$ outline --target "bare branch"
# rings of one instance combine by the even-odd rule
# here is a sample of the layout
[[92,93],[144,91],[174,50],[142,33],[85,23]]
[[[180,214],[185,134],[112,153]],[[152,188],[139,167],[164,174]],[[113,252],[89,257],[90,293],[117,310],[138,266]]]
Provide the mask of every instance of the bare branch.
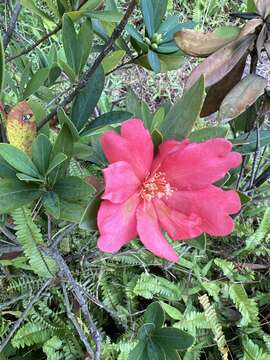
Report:
[[14,324],[8,336],[4,339],[0,345],[0,353],[1,355],[3,351],[9,342],[17,331],[32,308],[35,303],[40,299],[40,297],[46,288],[52,283],[53,279],[48,279],[43,285],[26,307],[19,318]]
[[6,49],[11,39],[13,33],[16,26],[17,20],[19,15],[22,8],[22,6],[20,2],[20,0],[18,0],[16,4],[10,20],[9,26],[6,32],[4,37],[3,42],[4,49]]
[[71,308],[69,301],[67,292],[66,285],[62,282],[61,284],[64,296],[64,299],[68,317],[71,321],[76,329],[78,334],[86,349],[89,355],[93,358],[95,357],[94,352],[91,347],[86,336],[80,326],[74,314],[72,313]]
[[[116,40],[120,37],[132,13],[136,6],[136,0],[131,0],[129,5],[124,16],[118,26],[114,30],[110,38],[104,46],[103,50],[101,52],[97,57],[93,64],[88,71],[87,70],[75,88],[58,106],[64,107],[73,101],[73,100],[80,92],[84,88],[88,82],[92,77],[99,66],[103,60],[109,53],[112,50]],[[40,130],[51,118],[57,114],[57,108],[54,108],[49,115],[39,122],[38,129]]]

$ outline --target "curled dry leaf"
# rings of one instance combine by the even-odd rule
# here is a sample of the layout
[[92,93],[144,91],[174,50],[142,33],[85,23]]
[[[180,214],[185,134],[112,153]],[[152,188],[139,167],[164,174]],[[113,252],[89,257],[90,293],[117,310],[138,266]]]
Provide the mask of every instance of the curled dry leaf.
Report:
[[267,81],[262,77],[254,74],[250,74],[237,84],[229,93],[222,102],[219,113],[219,118],[223,123],[231,120],[235,118],[244,112],[248,108],[253,104],[254,104],[259,97],[264,94],[265,89],[267,85]]
[[187,80],[186,85],[186,89],[188,89],[198,80],[201,75],[205,75],[205,84],[206,88],[207,88],[217,83],[225,77],[240,61],[242,59],[246,57],[248,53],[253,47],[256,36],[250,34],[239,40],[234,41],[219,50],[207,58],[199,65],[194,69],[190,76]]
[[233,41],[238,37],[238,33],[234,34],[230,37],[220,37],[213,33],[203,33],[195,30],[189,29],[185,29],[175,33],[175,39],[176,43],[181,50],[187,54],[191,56],[198,57],[207,57],[226,45]]
[[260,18],[256,18],[249,21],[242,27],[240,32],[238,40],[239,39],[243,38],[246,36],[250,34],[255,34],[255,31],[256,33],[258,27],[262,26],[263,22],[264,21]]
[[259,14],[264,18],[266,18],[270,13],[270,0],[255,0],[255,4],[257,8]]
[[261,63],[263,60],[261,54],[264,47],[265,42],[267,35],[267,29],[266,24],[264,24],[257,39],[256,45],[258,57]]
[[246,60],[247,56],[244,56],[228,74],[222,79],[217,83],[210,87],[208,90],[202,110],[200,116],[202,117],[206,117],[219,110],[221,104],[225,97],[236,84],[241,80],[245,67]]

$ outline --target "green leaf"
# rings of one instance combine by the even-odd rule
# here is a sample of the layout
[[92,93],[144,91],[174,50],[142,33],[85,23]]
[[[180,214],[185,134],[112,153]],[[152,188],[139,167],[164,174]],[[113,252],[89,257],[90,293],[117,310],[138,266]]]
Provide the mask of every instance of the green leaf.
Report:
[[63,153],[57,153],[53,159],[50,162],[49,166],[47,170],[46,175],[47,176],[55,169],[60,165],[66,160],[69,158]]
[[184,316],[183,315],[178,309],[170,305],[163,302],[160,302],[161,305],[163,309],[172,319],[177,320],[182,320]]
[[154,324],[155,328],[159,328],[163,326],[165,319],[165,315],[163,309],[159,303],[160,302],[154,302],[148,306],[146,311],[144,315],[144,324],[149,323],[150,323]]
[[254,0],[246,0],[247,6],[246,4],[247,8],[247,12],[251,12],[251,13],[255,12],[256,14],[257,10]]
[[79,223],[82,217],[85,210],[85,206],[82,204],[70,202],[60,199],[60,219],[71,222],[78,223]]
[[66,160],[59,166],[54,170],[50,173],[49,180],[51,184],[53,184],[63,177],[65,174],[68,168],[70,159],[73,154],[73,137],[71,132],[67,124],[65,124],[62,128],[57,138],[52,150],[50,158],[50,162],[58,153],[62,153],[67,156],[67,160]]
[[49,76],[50,68],[41,68],[32,76],[26,87],[26,88],[23,93],[23,99],[25,99],[29,97],[31,95],[38,91],[41,86],[44,85],[44,84],[48,77]]
[[35,0],[21,0],[21,4],[28,9],[38,16],[52,24],[55,24],[53,17],[49,15],[43,11],[42,12],[41,8],[37,7],[34,1]]
[[192,336],[185,332],[176,328],[170,327],[166,327],[168,328],[162,328],[155,331],[152,337],[154,341],[165,347],[170,347],[174,349],[181,350],[185,350],[192,346],[194,339]]
[[160,345],[159,343],[152,341],[152,339],[150,339],[147,344],[147,351],[149,359],[154,360],[166,360],[166,356],[164,351]]
[[31,160],[28,155],[27,155],[22,151],[18,149],[14,146],[9,144],[5,144],[3,143],[1,144],[0,145],[0,156],[9,164],[15,169],[22,173],[35,177],[39,178],[40,176],[38,170],[34,164]]
[[117,11],[110,11],[104,10],[106,11],[94,11],[84,13],[91,18],[96,19],[101,21],[117,23],[121,21],[122,17],[122,13]]
[[[235,139],[230,140],[235,146],[235,150],[241,153],[242,154],[247,154],[255,152],[257,148],[257,131],[253,131],[248,134],[244,134],[239,136]],[[260,130],[259,133],[259,146],[258,148],[261,148],[265,146],[270,144],[270,130]]]
[[4,52],[3,43],[1,35],[0,36],[0,100],[1,98],[2,92],[4,84],[5,64],[5,59]]
[[62,126],[65,124],[68,126],[71,133],[73,135],[74,141],[78,141],[80,139],[80,135],[78,131],[73,123],[70,118],[66,115],[65,111],[61,108],[60,107],[57,111],[57,115],[60,123]]
[[0,214],[8,213],[13,210],[28,204],[37,199],[42,195],[42,191],[36,186],[26,184],[18,180],[6,179],[8,180],[0,180]]
[[145,52],[149,51],[148,50],[148,46],[144,41],[144,39],[142,35],[133,25],[129,24],[127,24],[125,29],[130,36],[136,41],[141,49]]
[[44,176],[49,166],[49,162],[52,149],[52,145],[49,139],[46,135],[42,134],[38,135],[34,142],[32,146],[32,158],[35,165],[39,171]]
[[8,178],[12,179],[16,178],[16,170],[8,164],[5,160],[0,157],[0,178]]
[[161,127],[161,131],[165,139],[172,139],[181,140],[187,137],[190,133],[195,123],[199,116],[202,107],[205,94],[204,82],[204,78],[202,75],[199,80],[174,104],[167,115]]
[[20,173],[17,173],[16,176],[19,180],[27,182],[33,182],[40,183],[44,183],[44,179],[38,179],[28,175]]
[[82,135],[86,135],[92,132],[92,130],[106,126],[115,124],[119,124],[119,125],[124,121],[129,119],[132,118],[132,114],[130,112],[124,111],[114,111],[107,113],[103,114],[92,121],[88,125]]
[[91,51],[93,41],[93,37],[94,33],[93,34],[92,24],[90,20],[86,20],[82,25],[80,31],[78,35],[78,42],[77,51],[79,51],[79,60],[78,71],[80,74],[86,64],[90,53]]
[[109,73],[116,68],[124,57],[126,53],[124,50],[117,50],[113,52],[105,57],[105,58],[102,62],[102,64],[105,74]]
[[91,199],[86,209],[81,218],[79,226],[81,229],[91,231],[96,230],[98,229],[97,224],[97,215],[101,202],[101,197],[102,193],[98,193]]
[[52,215],[55,219],[59,219],[60,215],[60,201],[58,196],[55,192],[51,191],[47,192],[46,192],[42,200],[43,205],[48,214]]
[[155,32],[157,31],[166,13],[168,4],[168,0],[149,0],[149,2],[151,1],[153,5],[154,20],[154,24]]
[[147,338],[149,339],[153,333],[155,329],[155,325],[152,323],[147,323],[142,326],[141,327],[138,332],[138,338],[143,341],[143,340]]
[[154,10],[152,0],[141,0],[140,2],[141,10],[143,15],[144,21],[147,31],[148,35],[150,38],[154,35],[155,31],[154,18]]
[[71,202],[80,202],[82,201],[87,202],[87,200],[92,195],[90,194],[94,192],[94,188],[88,184],[78,177],[73,176],[69,176],[57,182],[54,187],[54,191],[58,194],[60,198],[66,201]]
[[148,357],[146,347],[146,341],[140,341],[136,346],[130,353],[128,359],[129,360],[149,360]]
[[210,139],[215,138],[225,138],[228,132],[228,129],[225,127],[207,127],[202,129],[193,131],[190,135],[189,138],[192,142],[203,142]]
[[71,116],[71,120],[76,127],[78,131],[82,130],[90,116],[93,112],[95,107],[97,104],[102,92],[104,87],[105,80],[104,71],[101,65],[87,83],[85,88],[80,91],[73,104],[72,109]]
[[149,63],[152,69],[155,73],[159,73],[161,69],[161,64],[158,55],[154,51],[150,50],[149,49],[147,56]]
[[67,14],[66,13],[63,17],[63,45],[68,65],[72,68],[75,73],[78,74],[79,64],[79,60],[77,35],[74,26],[73,22]]

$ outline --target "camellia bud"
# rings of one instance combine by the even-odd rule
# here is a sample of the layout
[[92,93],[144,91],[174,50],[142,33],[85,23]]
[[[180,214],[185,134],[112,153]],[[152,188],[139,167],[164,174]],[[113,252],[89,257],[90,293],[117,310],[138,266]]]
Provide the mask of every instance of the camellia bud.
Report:
[[36,136],[37,131],[35,119],[33,112],[29,105],[25,102],[20,102],[12,108],[7,117],[6,127],[8,140],[9,140],[10,144],[14,146],[23,151],[29,155],[31,155],[32,149],[32,144]]

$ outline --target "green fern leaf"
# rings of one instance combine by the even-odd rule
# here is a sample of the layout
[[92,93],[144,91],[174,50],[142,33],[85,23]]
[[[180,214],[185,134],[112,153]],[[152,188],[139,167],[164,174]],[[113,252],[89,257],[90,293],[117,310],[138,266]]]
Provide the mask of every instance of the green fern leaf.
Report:
[[18,240],[21,245],[25,255],[28,259],[33,271],[37,274],[42,277],[49,278],[53,276],[57,273],[57,268],[56,264],[53,259],[41,253],[37,246],[44,244],[40,230],[37,226],[32,219],[30,210],[26,208],[21,208],[15,210],[12,214],[16,227],[16,235]]

